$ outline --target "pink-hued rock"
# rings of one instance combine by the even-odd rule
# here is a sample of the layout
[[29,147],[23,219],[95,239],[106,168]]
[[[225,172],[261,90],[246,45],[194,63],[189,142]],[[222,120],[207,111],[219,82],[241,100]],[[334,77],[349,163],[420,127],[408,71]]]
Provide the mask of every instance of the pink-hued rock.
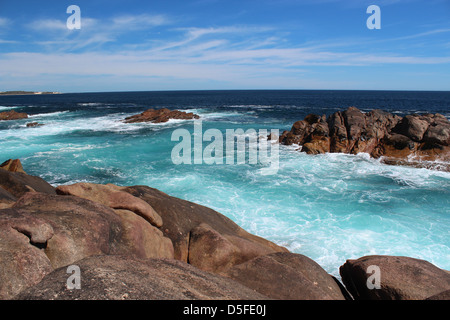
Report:
[[[350,154],[367,153],[376,158],[382,157],[386,163],[394,163],[399,160],[403,164],[411,162],[415,165],[424,161],[431,161],[450,162],[450,122],[441,114],[408,115],[403,118],[381,110],[375,110],[365,113],[354,107],[350,107],[344,111],[335,112],[327,118],[314,115],[309,115],[303,120],[295,122],[290,131],[285,131],[280,138],[281,143],[287,145],[297,144],[302,146],[301,151],[311,154],[332,153],[346,153]],[[434,169],[450,171],[450,165],[440,165]],[[430,166],[427,162],[422,166]]]
[[12,161],[9,160],[3,163],[3,168],[0,168],[0,187],[2,188],[14,197],[18,198],[29,192],[39,192],[51,194],[55,194],[55,188],[48,183],[40,177],[33,176],[26,174],[21,165],[20,161],[16,160]]
[[0,300],[13,298],[16,294],[29,287],[40,282],[44,276],[53,270],[51,262],[42,249],[55,233],[52,226],[44,220],[36,217],[32,214],[21,212],[11,209],[0,210]]
[[81,272],[81,289],[68,290],[65,286],[68,275],[65,267],[56,270],[47,276],[38,284],[24,291],[17,296],[18,300],[162,300],[266,300],[267,297],[231,279],[203,271],[190,265],[177,260],[169,259],[138,259],[127,256],[97,256],[87,258],[77,262]]
[[15,110],[12,110],[8,111],[0,112],[0,121],[13,120],[17,120],[24,119],[28,118],[28,115],[25,113],[21,113],[15,111]]
[[226,275],[246,286],[272,299],[291,300],[344,300],[345,298],[340,287],[334,278],[330,275],[319,265],[309,258],[303,255],[292,253],[275,253],[257,257],[235,266],[228,270]]
[[[450,273],[435,266],[429,262],[422,260],[408,257],[394,256],[383,256],[376,255],[372,256],[367,256],[354,260],[347,260],[345,264],[340,267],[340,272],[344,284],[355,299],[384,300],[422,300],[439,294],[450,289]],[[380,288],[374,288],[367,285],[368,278],[374,274],[374,271],[367,269],[371,266],[376,266],[379,271],[379,282]]]
[[163,236],[162,232],[153,226],[141,217],[128,210],[114,210],[99,203],[78,197],[29,192],[16,201],[11,208],[0,210],[0,297],[8,299],[26,287],[40,281],[44,275],[56,268],[69,265],[84,258],[97,255],[112,255],[121,254],[141,258],[173,258],[173,246],[170,240]]
[[141,216],[151,224],[157,227],[162,227],[162,220],[158,213],[146,202],[123,191],[121,187],[111,184],[105,185],[89,183],[78,183],[71,185],[59,186],[56,190],[57,193],[63,195],[71,195],[91,200],[97,202],[114,209],[123,209],[131,211]]
[[165,236],[171,239],[174,247],[174,257],[179,260],[190,263],[198,267],[208,271],[222,273],[235,264],[240,263],[260,255],[277,252],[288,252],[286,248],[279,246],[272,242],[247,232],[227,217],[209,208],[184,200],[170,196],[158,190],[145,186],[133,186],[122,189],[147,202],[160,214],[164,222],[162,229]]
[[177,110],[170,110],[166,108],[161,109],[151,109],[147,110],[140,114],[128,117],[123,121],[126,123],[132,123],[147,122],[160,123],[169,121],[171,119],[179,119],[186,120],[195,119],[199,119],[199,116],[193,113],[189,113]]

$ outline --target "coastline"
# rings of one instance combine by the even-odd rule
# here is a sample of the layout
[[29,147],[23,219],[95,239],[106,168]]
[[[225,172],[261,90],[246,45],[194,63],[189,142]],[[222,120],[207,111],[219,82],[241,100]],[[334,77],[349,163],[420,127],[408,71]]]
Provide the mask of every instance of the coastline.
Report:
[[[375,179],[373,181],[370,172],[387,172],[389,174],[381,173],[380,178],[386,177],[384,178],[388,177],[394,181],[398,181],[398,176],[395,175],[399,174],[402,175],[401,179],[405,179],[404,174],[409,175],[415,175],[420,173],[420,175],[424,174],[422,177],[428,179],[428,175],[423,171],[417,171],[416,173],[412,172],[415,170],[397,170],[395,165],[390,167],[392,167],[392,173],[389,173],[391,170],[390,168],[384,170],[380,165],[382,162],[381,158],[376,159],[365,157],[369,154],[360,154],[360,156],[345,156],[345,153],[338,153],[334,157],[332,153],[328,153],[321,155],[308,155],[304,154],[304,157],[301,153],[295,152],[291,152],[287,150],[294,150],[295,146],[293,145],[291,146],[287,146],[283,150],[283,155],[287,157],[287,159],[283,159],[283,165],[284,167],[288,166],[289,170],[294,169],[298,171],[294,171],[296,175],[303,172],[312,173],[316,171],[317,166],[324,166],[328,167],[329,174],[326,175],[331,178],[334,178],[330,177],[331,171],[336,170],[336,173],[334,177],[339,182],[337,184],[336,181],[331,181],[334,179],[330,179],[330,185],[328,187],[324,181],[319,181],[318,189],[316,190],[315,194],[322,196],[325,194],[329,193],[330,200],[324,202],[331,202],[333,201],[339,194],[338,190],[345,186],[344,191],[346,190],[345,184],[351,182],[349,181],[341,180],[344,173],[347,177],[349,173],[353,172],[352,170],[356,169],[360,170],[364,170],[369,169],[366,171],[370,174],[362,176],[369,179],[368,184],[371,180],[376,185],[380,182]],[[156,125],[158,127],[156,132],[162,131],[165,129],[166,132],[171,130],[171,128],[175,128],[178,126],[189,127],[191,122],[187,121],[183,126],[182,122],[183,120],[179,120],[180,122],[176,125],[170,121],[167,122],[167,124],[150,124],[146,125],[142,124],[143,125],[128,124],[123,121],[125,117],[134,114],[132,112],[125,114],[121,111],[123,110],[118,108],[116,112],[113,112],[114,117],[110,117],[109,115],[98,114],[99,118],[94,118],[88,123],[83,119],[82,127],[81,125],[80,129],[84,130],[84,132],[80,130],[83,134],[86,134],[87,141],[85,146],[81,145],[70,144],[59,144],[59,147],[47,153],[42,153],[43,156],[50,157],[47,159],[55,163],[61,163],[61,160],[58,159],[61,153],[72,153],[78,157],[81,153],[82,157],[85,152],[87,157],[88,157],[87,161],[92,164],[91,161],[100,162],[103,160],[96,158],[95,154],[89,154],[93,151],[90,150],[96,150],[97,147],[107,152],[112,151],[113,155],[117,154],[117,149],[115,148],[115,144],[109,144],[106,146],[100,146],[95,143],[89,142],[89,138],[92,133],[97,131],[90,131],[94,129],[93,124],[97,125],[100,122],[96,119],[106,120],[105,123],[100,124],[103,130],[111,130],[111,128],[114,128],[113,132],[115,132],[109,136],[114,136],[118,133],[122,134],[116,137],[124,137],[122,135],[123,133],[132,132],[136,137],[138,132],[141,138],[141,130],[144,132],[142,129],[149,128],[156,129]],[[175,195],[183,199],[192,199],[192,201],[208,206],[212,207],[219,212],[226,213],[226,217],[234,219],[239,223],[246,226],[247,229],[253,231],[257,230],[257,233],[260,233],[261,228],[257,227],[255,228],[253,222],[249,224],[250,223],[245,222],[245,219],[255,219],[251,217],[246,218],[245,215],[239,215],[239,211],[243,209],[243,212],[249,212],[247,210],[251,210],[252,205],[253,201],[244,207],[242,204],[243,201],[239,201],[231,206],[223,203],[217,202],[217,198],[210,198],[206,195],[201,195],[197,196],[192,194],[188,195],[183,194],[183,186],[180,186],[180,188],[171,187],[167,188],[167,184],[163,189],[159,183],[153,183],[157,180],[150,180],[148,183],[145,179],[141,181],[137,181],[137,183],[150,186],[156,187],[160,190],[164,190],[166,192],[170,195]],[[22,121],[17,119],[17,122],[11,122],[15,128],[9,132],[11,133],[17,132],[20,136],[20,137],[29,135],[28,133],[33,135],[45,135],[49,133],[51,138],[55,134],[54,127],[57,122],[53,122],[53,118],[62,123],[57,125],[59,129],[64,127],[64,131],[60,132],[70,132],[77,129],[77,125],[80,124],[74,121],[79,121],[71,116],[73,111],[67,110],[70,108],[65,107],[65,111],[61,115],[61,111],[59,109],[53,110],[55,112],[49,113],[44,113],[47,111],[43,108],[35,112],[36,109],[28,109],[33,111],[37,114],[31,117],[35,120],[43,119],[41,120],[47,119],[48,123],[44,125],[49,125],[48,131],[46,127],[33,129],[28,130],[23,127],[16,126]],[[291,249],[295,247],[296,254],[301,254],[304,249],[296,244],[299,243],[304,247],[303,244],[308,242],[313,244],[312,248],[318,247],[315,243],[314,235],[306,239],[296,234],[290,235],[290,237],[283,237],[284,233],[284,228],[286,230],[284,222],[281,224],[277,224],[277,219],[273,219],[273,223],[267,216],[264,216],[265,212],[264,210],[262,217],[266,219],[266,223],[263,227],[263,234],[266,239],[272,239],[274,234],[278,234],[282,237],[275,237],[278,243],[282,245],[288,245],[291,251],[295,251]],[[113,182],[117,186],[132,186],[130,188],[134,187],[138,184],[132,184],[135,182],[121,184],[120,178],[116,180],[112,179],[107,179],[106,173],[104,177],[101,181],[96,180],[93,176],[71,175],[67,174],[66,178],[70,181],[74,181],[71,183],[66,183],[67,181],[60,182],[53,180],[53,177],[51,175],[50,178],[46,175],[47,181],[53,182],[52,183],[55,188],[62,187],[64,183],[70,185],[76,182],[83,181],[94,181],[100,184],[106,185]],[[294,203],[287,204],[283,207],[282,205],[277,207],[277,203],[279,197],[272,198],[268,198],[267,195],[265,197],[261,197],[261,201],[268,201],[266,207],[268,208],[267,211],[270,215],[272,210],[273,212],[277,212],[278,208],[281,208],[288,213],[294,213],[295,210],[291,211],[286,211],[286,208],[290,207],[294,207],[299,204],[303,210],[307,204],[309,207],[309,203],[302,203],[305,201],[297,201]],[[184,179],[188,184],[189,180],[189,177],[193,177],[197,172],[201,175],[207,170],[209,172],[210,170],[206,168],[202,168],[202,170],[196,171],[200,168],[191,168],[195,172],[190,172],[186,175],[183,173],[180,175],[176,173],[166,172],[160,178],[166,179],[172,177],[172,183],[176,181],[176,185],[179,185],[177,181],[181,181],[182,184]],[[319,216],[317,212],[306,212],[305,217],[299,216],[298,220],[294,220],[293,224],[298,224],[298,228],[303,228],[301,227],[309,228],[314,222],[316,214]],[[338,212],[335,210],[341,210],[343,214],[346,209],[345,206],[340,209],[336,208],[336,206],[331,204],[330,205],[323,203],[319,209],[316,208],[316,211],[320,209],[320,211],[326,212],[328,211],[334,213],[332,214],[338,213],[335,217],[330,216],[330,218],[335,219],[341,219]],[[82,102],[76,101],[76,105],[84,109],[89,110],[88,108],[92,108],[94,110],[100,110],[106,104],[104,103],[90,102],[96,100],[92,100],[88,102]],[[315,229],[305,229],[305,231],[298,234],[307,234],[311,232],[311,234],[315,234],[320,238],[324,239],[324,238],[328,237],[330,232],[332,232],[333,228],[338,227],[339,229],[339,226],[332,226],[332,229],[321,230],[322,233],[318,234],[317,235]],[[156,145],[154,150],[165,150],[159,148],[158,141],[167,141],[167,139],[170,139],[170,132],[155,140],[154,138],[148,139],[144,139],[143,141],[151,142]],[[362,249],[358,252],[363,254],[357,255],[353,252],[347,256],[340,254],[339,257],[341,262],[340,267],[344,263],[345,259],[342,260],[342,257],[351,258],[355,260],[359,257],[363,257],[366,251],[368,253],[372,251],[368,250],[364,250]],[[191,230],[189,232],[189,237],[195,235],[199,232],[202,237],[205,233],[209,233],[211,231],[206,226],[206,228],[198,226],[198,230],[196,229],[195,231]],[[371,199],[371,194],[365,195],[360,193],[358,195],[358,204],[354,203],[359,207],[363,207],[359,202],[360,200],[362,205],[367,199]],[[239,114],[246,114],[247,110],[242,108],[246,106],[237,105],[231,107],[230,110],[233,114],[234,117],[237,113],[235,108],[239,108]],[[32,161],[27,158],[27,166],[31,164],[32,167],[35,163],[39,163],[45,166],[48,164],[40,161],[46,160],[44,159],[39,160],[41,156],[39,156]],[[263,105],[251,106],[254,109],[249,111],[249,115],[255,115],[255,110],[267,110],[268,106]],[[330,270],[335,273],[339,273],[338,268],[334,267],[337,265],[334,260],[333,263],[329,263],[327,269],[328,274],[330,274]],[[433,261],[436,265],[443,262],[441,261],[433,260],[435,256],[437,258],[443,256],[438,252],[446,252],[445,251],[440,251],[434,252],[434,256],[430,259],[425,258],[424,260]],[[374,233],[371,233],[372,227],[376,230],[379,226],[376,224],[379,223],[375,220],[371,220],[376,222],[377,222],[373,225],[369,228],[362,228],[361,232],[368,229],[369,233],[367,236],[369,238]],[[159,179],[157,176],[158,172],[153,170],[148,171],[148,166],[145,172],[144,168],[140,172],[142,173],[154,175],[156,174],[155,179]],[[320,251],[323,247],[324,252],[328,249],[326,244],[313,253],[319,255],[319,260],[316,260],[316,262],[319,261],[324,265],[320,258],[321,258]],[[119,174],[123,174],[123,176],[127,177],[131,176],[124,170],[127,168],[120,167],[119,169],[115,169]],[[439,238],[435,238],[432,244],[442,244],[444,247],[446,242]],[[292,183],[296,183],[296,181],[292,181],[286,180],[287,184],[286,188],[284,187],[280,189],[280,191],[288,189],[290,193],[293,190],[289,190],[289,185]],[[263,178],[260,182],[256,181],[256,183],[261,189],[262,187],[261,182],[265,181],[264,186],[266,183],[270,183],[274,182]],[[374,200],[377,207],[383,204],[382,202],[386,200],[382,198],[374,199]],[[343,234],[346,238],[344,239],[351,240],[349,238],[354,236],[354,234],[358,235],[358,231],[355,233],[349,231],[348,235]],[[412,248],[408,251],[410,255],[412,251],[413,254],[421,252],[420,250],[415,250],[418,248]],[[205,113],[201,110],[197,110],[200,111],[200,115],[202,118],[205,114],[208,119],[213,119],[208,117],[209,111]],[[226,113],[221,113],[213,114],[213,117],[223,117],[228,113],[224,112]],[[286,174],[290,174],[288,175],[291,176],[291,174],[285,170],[280,178],[285,179]],[[194,109],[188,108],[183,108],[184,112],[189,112],[193,111],[196,113]],[[227,251],[235,252],[234,245],[228,247]],[[223,120],[224,126],[228,125],[230,119],[226,118]],[[295,163],[291,161],[301,161],[294,167],[288,163]],[[268,262],[263,260],[264,261],[255,260],[254,263],[262,263],[266,264]],[[207,185],[215,182],[207,178],[207,180],[205,180]],[[296,192],[300,192],[300,194],[307,194],[305,190],[300,189]],[[246,169],[247,173],[254,174],[250,167]],[[216,178],[222,181],[221,176],[217,176],[217,172],[213,174]],[[39,169],[37,173],[34,167],[31,172],[34,172],[35,174],[40,175]],[[275,195],[275,193],[271,190],[267,190],[269,195]],[[338,235],[336,238],[325,240],[329,243],[334,239],[340,239]],[[253,126],[257,124],[254,122],[249,121],[249,126]],[[273,228],[270,234],[265,233],[269,228]],[[406,182],[400,180],[399,183],[405,183],[409,183],[408,178],[406,178]],[[428,257],[420,253],[415,257]],[[320,173],[316,178],[323,179],[323,175]],[[312,222],[310,224],[309,222],[305,224],[303,219],[307,219]],[[80,159],[80,165],[85,160],[77,158],[77,163]],[[105,157],[107,153],[105,154],[102,150],[101,158]],[[347,228],[348,224],[340,226],[344,228],[343,231]],[[364,238],[366,234],[361,233],[361,237],[365,242]],[[371,193],[375,194],[379,191],[374,189]],[[346,168],[339,165],[340,161],[343,165],[345,163]],[[220,192],[226,191],[228,189],[223,189],[219,188]],[[215,125],[215,122],[210,121],[209,125]],[[251,182],[249,189],[254,188],[254,186]],[[358,185],[349,188],[357,188],[353,190],[358,190]],[[224,208],[230,208],[230,207],[235,209],[228,210],[224,210]],[[255,208],[255,204],[257,205],[256,209],[260,207],[255,203],[253,204],[253,208]],[[44,174],[49,170],[41,170]],[[56,141],[58,141],[58,135],[55,135]],[[65,163],[67,166],[71,163],[70,161]],[[372,218],[378,219],[378,214]],[[399,199],[401,200],[403,194],[400,194]],[[389,215],[386,215],[386,219],[390,219]],[[334,268],[329,268],[330,264],[332,264]],[[291,241],[296,241],[296,239],[300,240],[296,243]],[[365,168],[366,165],[372,166],[368,168]],[[154,161],[155,157],[151,157],[152,161]],[[137,114],[142,111],[140,110],[135,113]],[[240,125],[240,122],[237,122],[236,125]],[[334,277],[339,277],[335,274],[333,274]],[[309,219],[309,217],[313,217],[311,221]],[[292,228],[287,228],[287,230],[292,230]],[[380,254],[385,247],[380,247],[383,248],[380,252]],[[310,181],[300,180],[301,181],[309,182]],[[344,215],[341,218],[346,219]],[[96,168],[101,166],[95,165]],[[63,118],[67,117],[67,121]],[[10,142],[14,142],[13,138]],[[310,200],[314,201],[314,197]],[[255,221],[255,223],[259,223],[259,221]],[[403,232],[399,231],[399,235]],[[399,248],[398,252],[402,252]],[[408,196],[404,193],[403,196]],[[379,199],[383,201],[379,202],[378,203]],[[308,254],[311,254],[311,249]],[[249,190],[254,192],[256,190]],[[250,121],[253,118],[249,118]],[[140,166],[137,163],[136,166]],[[415,180],[413,183],[417,183]],[[318,218],[317,221],[321,221]],[[445,226],[445,221],[443,221],[443,222]],[[349,228],[351,230],[351,224]],[[386,229],[389,226],[385,226]],[[425,244],[426,247],[429,244]],[[287,257],[283,257],[284,260]],[[84,143],[85,138],[82,142]],[[150,151],[148,154],[151,155]],[[119,147],[119,152],[121,149]],[[404,199],[409,199],[408,197]],[[395,203],[393,205],[395,208]],[[286,154],[284,151],[287,151]],[[409,245],[409,242],[406,243]],[[64,122],[60,120],[64,120]],[[170,130],[166,129],[170,128]],[[273,190],[277,190],[277,188]],[[406,192],[409,190],[405,190]],[[174,190],[179,189],[181,190]],[[402,212],[405,213],[406,211]],[[339,284],[343,285],[342,283]],[[166,135],[169,134],[169,136]],[[249,181],[252,182],[252,180]],[[335,192],[338,191],[338,193]]]
[[301,301],[354,301],[352,305],[379,300],[430,301],[450,299],[450,30],[447,0],[433,1],[431,7],[417,1],[381,1],[377,3],[326,1],[196,1],[127,2],[33,3],[8,2],[0,12],[0,158],[0,303],[27,305],[26,301],[77,300],[137,301],[148,309],[174,319],[190,316],[285,319],[305,314]]
[[[27,129],[25,120],[1,123],[6,130],[2,143],[6,154],[22,159],[32,174],[40,176],[55,186],[79,182],[112,183],[119,185],[149,185],[174,196],[211,207],[254,233],[288,247],[293,252],[304,253],[318,261],[332,276],[339,277],[338,268],[347,257],[356,258],[370,252],[380,254],[404,255],[428,260],[441,267],[449,269],[445,257],[449,249],[445,226],[449,223],[446,213],[448,174],[432,170],[418,169],[408,166],[388,166],[364,153],[357,155],[335,154],[309,155],[295,151],[295,146],[280,146],[280,170],[275,178],[260,176],[258,167],[246,165],[236,166],[174,166],[170,158],[170,133],[178,127],[192,131],[192,121],[174,120],[159,124],[128,124],[121,122],[124,118],[144,111],[138,105],[125,114],[123,105],[112,105],[109,98],[75,96],[68,101],[81,111],[71,110],[66,104],[62,110],[53,104],[40,108],[37,103],[27,103],[23,110],[34,114],[30,118],[45,126]],[[239,103],[225,110],[182,108],[187,112],[199,113],[204,120],[204,130],[211,128],[235,128],[243,126],[244,130],[264,123],[265,115],[276,110],[282,112],[290,108],[274,108],[268,104],[246,106]],[[134,96],[120,95],[119,99],[134,102]],[[128,165],[131,154],[138,155],[132,165]],[[56,102],[66,101],[58,97]],[[125,146],[121,141],[129,141]]]
[[[71,299],[101,300],[105,299],[162,300],[195,299],[265,300],[269,299],[292,300],[398,300],[448,299],[450,287],[450,273],[423,260],[394,256],[367,256],[347,261],[340,267],[343,283],[331,276],[309,257],[291,251],[265,239],[249,233],[216,211],[169,195],[147,186],[134,186],[124,187],[108,184],[79,183],[55,188],[40,178],[27,175],[18,159],[4,163],[0,171],[1,198],[0,224],[3,247],[0,254],[17,258],[1,259],[0,294],[2,299],[34,300]],[[60,285],[68,279],[67,266],[78,266],[83,270],[80,275],[81,288],[75,289]],[[377,284],[376,274],[366,270],[375,264],[382,276],[381,285],[374,290],[367,283]]]
[[43,92],[33,91],[3,91],[5,92],[0,92],[0,96],[4,96],[29,95],[46,95],[59,94],[63,94],[60,92],[53,92],[47,91]]

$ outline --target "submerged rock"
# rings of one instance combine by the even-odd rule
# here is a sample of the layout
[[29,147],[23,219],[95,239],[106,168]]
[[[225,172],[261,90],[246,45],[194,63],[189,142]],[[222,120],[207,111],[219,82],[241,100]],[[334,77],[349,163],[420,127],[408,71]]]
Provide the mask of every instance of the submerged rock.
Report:
[[37,122],[30,122],[32,123],[27,123],[26,127],[29,128],[44,126],[45,125]]
[[125,118],[124,123],[134,123],[145,122],[160,123],[169,121],[171,119],[181,119],[186,120],[195,119],[199,119],[199,116],[193,113],[189,113],[177,110],[170,110],[166,108],[161,109],[151,109],[147,110],[140,114],[132,116]]

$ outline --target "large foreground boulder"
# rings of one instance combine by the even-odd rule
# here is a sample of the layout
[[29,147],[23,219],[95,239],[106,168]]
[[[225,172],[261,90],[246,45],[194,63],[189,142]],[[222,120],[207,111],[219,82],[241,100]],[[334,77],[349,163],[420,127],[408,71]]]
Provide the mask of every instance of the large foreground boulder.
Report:
[[73,196],[52,195],[41,193],[29,192],[15,202],[11,208],[0,210],[0,298],[10,298],[26,287],[39,281],[42,277],[53,269],[71,264],[86,257],[97,255],[123,254],[131,257],[146,258],[154,257],[159,258],[173,258],[173,247],[170,239],[163,236],[162,232],[133,212],[126,210],[116,211],[99,203]]
[[145,260],[131,259],[126,256],[109,256],[89,257],[75,263],[80,269],[80,289],[67,289],[67,281],[70,275],[67,271],[67,267],[60,268],[47,275],[40,283],[24,291],[15,298],[21,300],[34,299],[55,300],[71,300],[75,299],[86,300],[206,300],[214,299],[251,300],[267,299],[268,298],[230,279],[220,276],[205,272],[180,261],[171,259],[149,259]]
[[44,220],[34,216],[35,215],[9,209],[7,210],[0,210],[0,299],[10,299],[23,290],[35,284],[39,283],[44,276],[53,270],[52,264],[43,250],[47,243],[54,233],[52,226]]
[[315,262],[309,258],[303,255],[291,253],[275,253],[258,257],[233,267],[227,272],[227,276],[262,294],[274,299],[289,300],[344,300],[345,298],[337,281]]
[[[340,267],[340,273],[344,284],[355,299],[386,300],[422,300],[435,296],[444,295],[443,292],[450,290],[450,273],[435,266],[429,262],[422,260],[408,257],[394,256],[366,256],[355,260],[347,260],[345,264]],[[380,288],[373,287],[376,282],[375,277],[375,272],[379,272],[379,282]],[[367,285],[368,279],[371,285]]]

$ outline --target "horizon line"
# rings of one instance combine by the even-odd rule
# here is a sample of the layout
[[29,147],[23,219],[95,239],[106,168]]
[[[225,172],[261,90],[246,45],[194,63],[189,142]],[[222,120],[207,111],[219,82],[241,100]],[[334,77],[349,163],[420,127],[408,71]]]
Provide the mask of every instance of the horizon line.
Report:
[[[128,93],[151,92],[196,92],[233,91],[371,91],[384,92],[382,91],[391,92],[450,92],[450,90],[436,90],[414,89],[161,89],[159,90],[130,90],[108,91],[75,91],[71,92],[51,91],[44,91],[22,90],[14,90],[0,91],[0,97],[11,96],[19,96],[23,95],[34,96],[52,95],[71,94],[83,94],[110,93]],[[16,91],[30,92],[26,94],[8,94],[2,95],[1,93],[13,92]],[[40,94],[36,94],[40,92],[44,92]]]

